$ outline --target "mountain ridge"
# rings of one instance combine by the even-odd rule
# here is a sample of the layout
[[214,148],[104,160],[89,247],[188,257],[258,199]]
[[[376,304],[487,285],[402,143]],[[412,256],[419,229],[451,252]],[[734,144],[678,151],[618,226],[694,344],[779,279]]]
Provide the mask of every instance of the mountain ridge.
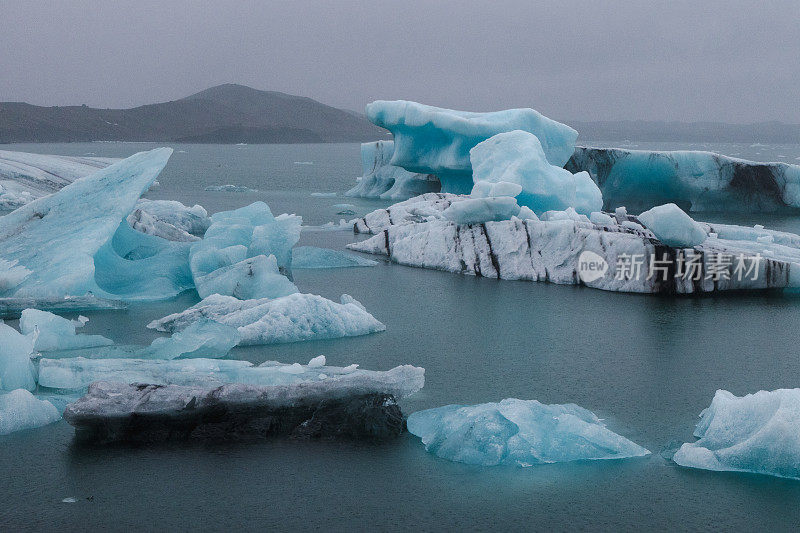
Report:
[[21,102],[0,102],[0,143],[31,142],[141,141],[217,143],[290,143],[369,141],[386,137],[386,132],[358,115],[326,105],[309,98],[273,91],[263,91],[236,84],[225,84],[209,88],[181,99],[124,109],[96,108],[85,106],[37,106]]

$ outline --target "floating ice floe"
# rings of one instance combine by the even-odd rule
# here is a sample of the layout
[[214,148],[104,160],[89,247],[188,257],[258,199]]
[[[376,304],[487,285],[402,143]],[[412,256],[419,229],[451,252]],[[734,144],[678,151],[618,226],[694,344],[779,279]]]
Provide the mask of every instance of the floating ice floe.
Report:
[[293,269],[320,269],[354,267],[363,267],[376,266],[378,262],[357,255],[330,249],[307,246],[299,246],[292,249],[292,265]]
[[288,385],[326,381],[340,387],[343,383],[354,384],[365,382],[382,384],[384,391],[400,398],[410,395],[420,389],[424,383],[424,369],[406,365],[384,372],[357,369],[358,365],[339,367],[321,365],[313,360],[307,365],[279,363],[272,361],[256,366],[247,361],[203,358],[167,360],[157,359],[91,359],[79,358],[53,359],[43,358],[40,362],[39,384],[52,389],[81,390],[96,381],[108,381],[165,385],[200,386],[217,386],[227,383],[238,383],[261,386]]
[[211,223],[206,210],[201,206],[188,207],[177,201],[140,199],[137,203],[135,210],[126,218],[132,228],[140,232],[158,236],[168,240],[191,242],[200,240]]
[[[140,195],[149,187],[166,163],[172,151],[167,147],[137,154],[76,181],[50,196],[38,199],[0,218],[0,279],[6,280],[0,291],[0,298],[34,298],[51,299],[68,296],[96,296],[101,298],[127,300],[151,300],[169,298],[193,286],[188,266],[189,244],[169,241],[134,231],[124,220],[134,207]],[[25,270],[25,275],[9,280],[9,273]]]
[[[573,173],[549,162],[538,138],[531,133],[517,130],[496,135],[474,146],[470,151],[470,158],[474,183],[472,196],[479,192],[484,196],[501,196],[505,194],[516,197],[519,205],[528,207],[538,214],[552,210],[562,211],[570,207],[583,214],[601,210],[603,206],[602,194],[587,172]],[[511,184],[522,188],[515,194],[508,194],[508,190],[496,190],[500,187],[508,189]],[[485,191],[487,184],[495,190]]]
[[196,288],[202,298],[214,294],[232,295],[242,299],[278,297],[297,292],[297,288],[286,276],[291,274],[292,248],[299,238],[302,219],[294,215],[273,216],[268,206],[262,202],[257,202],[236,210],[217,213],[211,217],[212,222],[202,240],[193,244],[190,253],[191,270]]
[[258,191],[245,186],[241,186],[232,184],[227,184],[223,185],[208,186],[203,189],[208,192],[236,192],[240,193],[253,192],[258,192]]
[[20,334],[15,329],[0,321],[0,390],[9,391],[17,389],[34,390],[36,386],[36,370],[31,358],[34,354],[34,337]]
[[35,309],[26,309],[21,314],[19,325],[21,333],[35,339],[34,349],[38,351],[65,350],[88,348],[111,345],[113,341],[100,335],[76,334],[76,328],[84,326],[88,319],[76,321],[69,320],[49,312]]
[[530,466],[538,464],[586,460],[617,459],[646,456],[650,451],[611,431],[591,412],[575,404],[557,405],[546,405],[534,400],[522,400],[510,398],[499,402],[467,406],[452,405],[411,413],[407,422],[409,431],[420,438],[428,451],[438,456],[453,461],[488,466],[503,465]]
[[328,198],[332,198],[337,196],[337,192],[312,192],[311,195],[313,197]]
[[679,465],[707,470],[748,472],[800,479],[800,389],[780,389],[772,391],[763,391],[738,397],[727,391],[721,390],[717,391],[710,406],[701,413],[701,419],[694,432],[699,441],[683,444],[672,459]]
[[58,410],[48,401],[38,399],[26,389],[17,389],[10,392],[0,392],[0,435],[6,435],[18,431],[40,427],[58,421],[61,417]]
[[403,416],[395,398],[420,389],[424,383],[424,369],[406,366],[383,372],[353,371],[337,374],[331,373],[332,367],[314,367],[313,374],[325,372],[332,374],[324,379],[301,379],[288,383],[283,378],[297,374],[277,371],[281,378],[278,383],[265,386],[231,383],[218,386],[200,386],[154,385],[96,382],[90,386],[86,395],[66,408],[63,418],[76,428],[76,435],[79,439],[102,443],[121,441],[147,441],[174,439],[207,439],[266,438],[278,436],[291,436],[297,438],[350,439],[379,441],[399,436],[404,431]]
[[394,141],[388,140],[381,140],[361,144],[362,175],[356,185],[345,193],[346,196],[355,197],[402,200],[429,192],[439,192],[441,186],[438,178],[434,174],[409,172],[401,167],[389,164],[394,152]]
[[339,304],[317,295],[307,294],[296,294],[274,299],[239,300],[233,297],[213,294],[189,309],[152,322],[146,327],[165,332],[174,332],[182,330],[197,321],[205,318],[237,328],[241,336],[240,345],[270,344],[335,338],[364,335],[385,330],[385,326],[371,315],[359,302],[347,295],[343,295]]
[[374,123],[391,131],[394,137],[394,151],[390,164],[416,173],[434,174],[439,178],[442,192],[467,193],[472,187],[472,171],[469,152],[475,145],[499,133],[521,130],[533,133],[539,140],[549,163],[562,167],[573,154],[577,132],[570,127],[545,117],[533,109],[515,109],[486,113],[476,113],[444,109],[407,101],[375,101],[366,106],[367,117]]
[[[348,245],[352,250],[388,256],[395,263],[494,278],[554,282],[625,292],[686,294],[731,290],[750,290],[800,287],[800,236],[788,233],[718,224],[696,223],[684,214],[676,219],[676,207],[655,210],[644,217],[667,239],[673,229],[689,228],[687,246],[671,246],[661,241],[645,223],[622,208],[613,214],[592,213],[589,218],[570,209],[543,213],[541,218],[522,214],[503,220],[459,225],[444,215],[460,203],[475,201],[471,197],[441,193],[430,193],[374,212],[356,222],[354,231],[376,234],[369,239]],[[591,260],[606,268],[600,277],[583,276],[584,252],[592,252]],[[701,243],[691,247],[699,239],[695,224],[707,235]]]
[[14,209],[44,196],[50,195],[78,179],[89,175],[119,160],[110,158],[52,155],[34,154],[30,153],[0,150],[0,210]]
[[702,151],[675,151],[669,152],[630,150],[606,148],[577,147],[565,168],[571,172],[588,171],[600,188],[607,208],[623,205],[640,210],[671,202],[691,211],[772,212],[788,208],[800,210],[800,166],[783,163],[759,163]]

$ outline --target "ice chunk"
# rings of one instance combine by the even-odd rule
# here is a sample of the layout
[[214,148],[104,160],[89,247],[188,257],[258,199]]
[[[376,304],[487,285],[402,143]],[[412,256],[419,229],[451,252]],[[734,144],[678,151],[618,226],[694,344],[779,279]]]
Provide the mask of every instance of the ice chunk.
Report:
[[675,204],[665,204],[651,209],[639,215],[638,219],[650,230],[654,233],[657,238],[666,245],[679,248],[689,248],[700,244],[706,239],[707,234],[701,226]]
[[158,236],[171,241],[191,242],[196,241],[204,234],[210,224],[210,219],[202,206],[196,205],[190,208],[177,201],[140,199],[136,204],[136,208],[127,218],[129,225],[136,230],[148,234]]
[[408,375],[423,377],[423,370],[412,367],[399,367],[387,372],[376,372],[371,376],[355,373],[332,379],[275,386],[257,386],[233,383],[211,388],[207,386],[163,386],[99,382],[91,385],[86,396],[66,408],[64,415],[65,420],[76,427],[76,436],[82,439],[100,442],[200,438],[263,438],[281,435],[309,438],[346,438],[364,440],[381,440],[398,436],[403,432],[403,416],[392,393],[394,382],[406,380]]
[[344,194],[345,196],[402,200],[429,192],[438,192],[441,186],[437,177],[432,174],[410,172],[402,168],[389,163],[394,152],[394,141],[388,140],[380,140],[361,144],[362,174],[355,186]]
[[438,456],[452,461],[489,466],[500,465],[530,466],[536,464],[584,460],[617,459],[649,455],[648,450],[611,431],[591,412],[575,404],[557,405],[546,405],[534,400],[522,400],[510,398],[497,403],[489,403],[469,406],[452,405],[411,413],[407,422],[409,431],[422,439],[428,451]]
[[531,109],[514,109],[488,113],[477,113],[451,110],[429,106],[407,101],[376,101],[367,105],[366,112],[369,119],[374,123],[393,132],[395,146],[391,164],[413,172],[436,174],[440,180],[443,192],[468,193],[472,186],[469,151],[472,147],[496,134],[516,130],[523,130],[534,134],[538,137],[550,163],[562,167],[573,153],[577,132],[570,127],[552,120]]
[[78,179],[89,175],[119,160],[108,158],[52,155],[38,154],[0,150],[0,210],[14,209],[41,197],[52,194]]
[[[217,386],[224,383],[240,383],[259,386],[274,386],[325,381],[331,387],[339,387],[345,384],[351,387],[362,387],[379,384],[382,391],[398,398],[404,398],[418,391],[424,384],[424,369],[407,365],[397,367],[388,371],[372,371],[346,367],[288,364],[271,361],[255,367],[248,361],[209,359],[179,359],[175,360],[143,359],[87,359],[83,358],[45,359],[40,361],[40,385],[55,389],[79,390],[96,381],[113,381],[127,383],[143,383],[165,385],[204,386]],[[365,387],[361,392],[369,392]]]
[[230,295],[243,300],[257,298],[275,298],[298,292],[297,287],[286,277],[279,272],[277,261],[274,255],[267,257],[263,255],[258,255],[227,266],[221,267],[205,275],[195,278],[196,288],[201,298],[214,294]]
[[208,297],[189,309],[152,322],[147,327],[168,332],[180,331],[201,318],[207,318],[237,328],[242,337],[240,345],[268,344],[325,339],[362,335],[385,330],[385,326],[371,315],[357,302],[335,303],[320,296],[308,294],[296,294],[274,299],[238,300],[233,297],[215,294]]
[[313,197],[328,198],[332,198],[337,196],[337,192],[312,192],[311,195]]
[[103,298],[118,299],[136,298],[154,299],[171,297],[191,286],[191,279],[187,279],[186,259],[189,248],[183,243],[173,243],[136,232],[123,220],[132,210],[139,197],[150,185],[166,163],[172,151],[167,147],[137,154],[68,185],[53,195],[36,200],[0,218],[0,259],[27,269],[30,273],[17,285],[0,292],[0,297],[24,297],[47,298],[93,295]]
[[800,389],[780,389],[772,391],[763,391],[738,397],[725,390],[717,391],[710,406],[702,412],[694,434],[700,440],[683,444],[673,458],[678,465],[709,470],[750,472],[790,478],[800,479]]
[[693,151],[678,151],[668,152],[578,147],[566,166],[570,172],[588,171],[601,188],[607,209],[623,203],[635,209],[645,209],[672,201],[688,211],[771,212],[788,208],[800,209],[800,166],[783,163],[762,163],[733,158],[709,152]]
[[245,186],[241,186],[232,184],[225,184],[223,185],[206,186],[204,190],[210,192],[238,192],[242,193],[251,192],[259,192],[255,190]]
[[519,214],[520,208],[514,198],[510,197],[489,197],[487,198],[471,198],[453,204],[443,211],[444,218],[457,224],[480,224],[491,221],[507,220]]
[[31,359],[34,349],[34,336],[24,336],[0,320],[0,390],[10,390],[19,389],[34,390],[36,386],[36,370]]
[[76,334],[76,327],[82,327],[86,322],[76,323],[46,311],[42,311],[35,309],[27,309],[22,312],[19,324],[20,330],[23,334],[35,338],[34,349],[39,351],[60,350],[66,350],[111,345],[114,341],[99,335],[92,335]]
[[292,248],[299,239],[302,219],[294,215],[281,215],[275,218],[264,202],[256,202],[248,206],[235,210],[216,213],[211,217],[212,223],[206,232],[203,240],[193,244],[190,253],[191,271],[201,297],[214,293],[231,295],[236,291],[242,298],[265,297],[278,297],[298,290],[287,279],[280,279],[279,273],[287,276],[291,275]]
[[616,223],[615,219],[608,215],[602,212],[596,211],[591,213],[589,217],[591,222],[599,226],[608,226],[615,225]]
[[482,183],[490,183],[494,189],[504,183],[515,184],[521,187],[521,191],[515,195],[519,204],[529,207],[538,214],[551,210],[563,210],[571,206],[579,212],[587,214],[601,209],[603,204],[602,196],[598,187],[586,172],[574,174],[549,162],[541,143],[537,136],[525,131],[511,131],[496,135],[474,146],[469,152],[473,171],[472,177],[476,188],[486,187]]
[[292,261],[293,269],[315,269],[376,266],[378,262],[353,254],[330,249],[307,246],[302,246],[293,248],[292,255]]
[[18,431],[40,427],[55,422],[61,418],[57,409],[50,402],[38,399],[26,389],[17,389],[10,392],[0,394],[0,435],[6,435]]

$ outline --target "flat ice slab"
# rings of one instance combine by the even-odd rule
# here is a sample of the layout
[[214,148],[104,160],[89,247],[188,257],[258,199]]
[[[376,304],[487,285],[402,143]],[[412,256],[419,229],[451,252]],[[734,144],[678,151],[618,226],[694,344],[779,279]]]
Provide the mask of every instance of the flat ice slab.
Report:
[[702,412],[694,434],[700,440],[683,444],[672,458],[676,463],[683,466],[710,470],[748,472],[800,479],[800,389],[780,389],[772,391],[763,391],[738,397],[725,390],[717,391],[710,406]]
[[534,400],[522,400],[510,398],[499,402],[467,406],[451,405],[412,413],[408,419],[408,428],[411,433],[421,438],[427,450],[440,457],[458,462],[488,466],[502,465],[531,466],[537,464],[585,460],[618,459],[648,455],[648,450],[611,431],[591,412],[575,404],[557,405],[546,405]]

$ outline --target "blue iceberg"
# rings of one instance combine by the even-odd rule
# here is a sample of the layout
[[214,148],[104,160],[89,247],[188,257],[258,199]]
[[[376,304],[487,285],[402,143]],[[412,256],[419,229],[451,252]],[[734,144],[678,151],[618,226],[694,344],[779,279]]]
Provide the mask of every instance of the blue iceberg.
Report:
[[390,163],[412,172],[435,175],[440,179],[442,192],[468,193],[472,186],[472,171],[469,152],[475,145],[499,133],[521,130],[533,133],[540,141],[548,161],[554,165],[563,166],[573,154],[577,132],[570,127],[550,119],[531,109],[515,109],[486,113],[465,112],[434,107],[407,101],[376,101],[367,105],[366,114],[372,122],[391,131],[394,136],[394,153]]
[[6,435],[18,431],[40,427],[58,421],[61,417],[57,408],[52,404],[45,400],[38,399],[28,391],[23,389],[19,389],[4,393],[0,393],[0,435]]
[[[511,195],[516,197],[519,205],[528,207],[538,214],[552,210],[562,211],[572,206],[578,213],[588,214],[602,209],[603,201],[601,192],[588,173],[584,172],[574,174],[549,162],[541,143],[535,135],[524,131],[513,131],[496,135],[478,144],[470,150],[470,159],[472,164],[474,185],[472,196],[491,183],[495,188],[503,184],[514,184],[521,187],[521,192]],[[501,195],[503,191],[494,191],[487,193],[494,196]]]
[[0,390],[10,391],[17,389],[34,390],[36,386],[36,370],[31,359],[34,351],[34,343],[35,339],[31,336],[22,335],[13,328],[0,321]]
[[189,258],[192,275],[199,294],[202,298],[212,294],[235,295],[241,299],[278,297],[297,292],[297,288],[285,276],[291,276],[292,248],[299,239],[302,219],[294,215],[282,215],[275,217],[264,202],[257,202],[236,210],[217,213],[210,218],[212,222],[201,241],[192,244]]
[[38,351],[67,350],[111,345],[114,341],[99,335],[76,334],[76,327],[82,327],[88,319],[77,321],[72,321],[48,312],[35,309],[27,309],[22,312],[19,324],[21,333],[35,338],[34,349]]
[[800,479],[800,389],[780,389],[772,391],[763,391],[738,397],[725,390],[717,391],[710,406],[701,413],[701,418],[693,434],[700,439],[696,442],[683,444],[672,458],[676,463],[683,466],[718,471],[730,471],[749,472],[796,479]]
[[748,161],[703,151],[646,151],[609,148],[578,147],[565,167],[571,172],[587,171],[601,189],[607,210],[623,204],[638,211],[666,203],[674,203],[687,211],[768,212],[800,209],[800,166],[783,163],[764,163]]
[[618,459],[648,455],[648,450],[607,429],[593,413],[577,405],[546,405],[534,400],[521,400],[511,398],[500,402],[468,406],[452,405],[416,412],[410,415],[407,423],[409,431],[422,439],[427,451],[451,461],[487,466],[504,465],[529,466],[538,464],[585,460]]
[[441,186],[438,178],[434,174],[410,172],[401,167],[390,164],[394,151],[394,141],[388,139],[361,144],[362,175],[358,180],[358,184],[344,194],[353,197],[376,198],[398,200],[403,200],[429,192],[438,192]]
[[53,298],[90,295],[110,299],[142,299],[151,300],[169,298],[193,286],[187,265],[188,243],[171,242],[134,231],[125,221],[142,193],[148,189],[166,163],[172,151],[166,147],[136,154],[76,181],[52,195],[33,201],[0,219],[0,298]]

